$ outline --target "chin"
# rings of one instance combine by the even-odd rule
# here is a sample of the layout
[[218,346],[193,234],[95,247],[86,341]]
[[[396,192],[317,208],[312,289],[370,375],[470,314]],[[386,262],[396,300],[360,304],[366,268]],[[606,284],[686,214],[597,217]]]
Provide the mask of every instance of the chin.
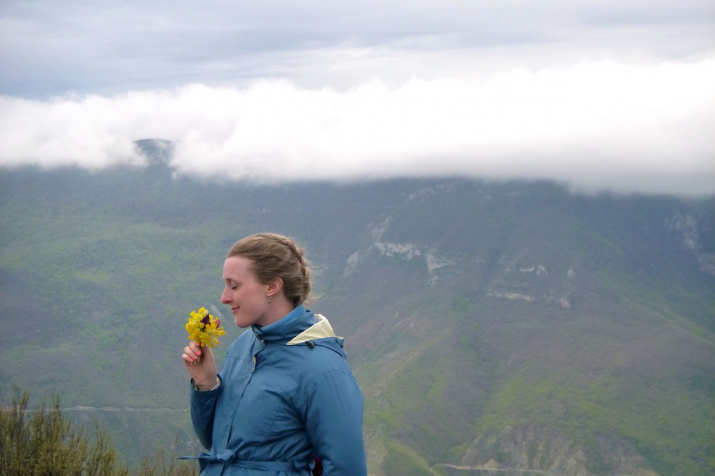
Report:
[[237,327],[244,329],[251,327],[254,323],[252,321],[235,316],[235,323]]

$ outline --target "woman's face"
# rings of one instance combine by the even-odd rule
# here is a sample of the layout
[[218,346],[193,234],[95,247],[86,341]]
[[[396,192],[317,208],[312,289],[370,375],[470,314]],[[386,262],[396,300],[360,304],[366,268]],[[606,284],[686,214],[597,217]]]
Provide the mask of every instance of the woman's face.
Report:
[[236,325],[240,328],[245,328],[255,325],[262,327],[266,324],[266,315],[269,308],[268,297],[269,285],[258,282],[251,270],[254,261],[242,256],[233,256],[226,259],[224,266],[223,277],[226,285],[221,298],[221,302],[229,306],[234,316]]

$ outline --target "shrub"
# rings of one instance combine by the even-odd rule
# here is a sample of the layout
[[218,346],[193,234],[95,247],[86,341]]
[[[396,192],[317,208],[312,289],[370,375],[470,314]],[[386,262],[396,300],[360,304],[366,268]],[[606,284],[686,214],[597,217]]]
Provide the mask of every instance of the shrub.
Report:
[[128,470],[118,463],[116,453],[107,434],[99,424],[95,424],[95,435],[91,440],[84,426],[76,427],[61,415],[58,396],[54,398],[51,406],[47,407],[44,402],[36,411],[27,410],[29,394],[25,392],[21,395],[17,388],[10,407],[3,406],[0,410],[0,474],[8,476],[42,475],[63,476],[128,476]]
[[[91,438],[84,425],[74,425],[60,413],[59,397],[55,397],[49,407],[43,402],[37,410],[28,410],[29,393],[15,389],[12,406],[0,405],[0,476],[130,476],[129,470],[120,463],[108,435],[97,421]],[[176,460],[175,444],[171,452],[161,446],[156,454],[142,460],[136,472],[135,476],[194,476],[199,472],[196,463]]]

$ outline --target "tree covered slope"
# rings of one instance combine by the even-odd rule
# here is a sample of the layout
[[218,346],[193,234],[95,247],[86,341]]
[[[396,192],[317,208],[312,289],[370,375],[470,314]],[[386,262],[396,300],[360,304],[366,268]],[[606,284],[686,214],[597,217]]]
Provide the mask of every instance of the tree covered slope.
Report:
[[555,474],[707,475],[715,473],[715,228],[715,199],[683,200],[672,197],[580,196],[552,183],[495,183],[461,180],[406,180],[335,185],[324,183],[277,185],[203,182],[173,177],[160,161],[145,170],[115,169],[92,173],[73,169],[47,171],[24,169],[0,171],[0,372],[2,399],[8,399],[15,384],[39,396],[60,393],[64,405],[83,418],[102,417],[126,458],[133,459],[178,435],[188,451],[196,450],[189,425],[187,380],[179,357],[186,338],[183,325],[190,311],[206,305],[229,323],[218,356],[239,333],[220,303],[221,269],[225,252],[234,241],[252,232],[271,231],[289,234],[305,245],[315,267],[317,298],[311,307],[327,316],[345,340],[349,358],[366,397],[365,432],[372,475],[481,474],[461,468],[537,469]]

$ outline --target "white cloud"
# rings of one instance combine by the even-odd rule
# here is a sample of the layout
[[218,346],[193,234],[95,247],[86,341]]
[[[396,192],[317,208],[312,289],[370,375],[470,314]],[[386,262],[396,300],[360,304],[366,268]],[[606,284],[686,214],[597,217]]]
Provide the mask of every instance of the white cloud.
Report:
[[403,176],[459,175],[492,178],[544,178],[570,182],[575,188],[668,193],[715,193],[715,57],[694,61],[632,64],[612,61],[579,62],[566,66],[504,69],[496,73],[423,79],[414,78],[397,83],[374,80],[349,89],[308,88],[286,80],[258,80],[241,87],[184,86],[173,90],[140,91],[111,96],[69,96],[42,101],[0,97],[0,165],[5,167],[32,163],[47,167],[71,164],[93,167],[140,160],[131,142],[148,137],[173,140],[177,147],[173,165],[179,173],[267,181],[326,179],[341,180]]
[[6,0],[0,12],[0,164],[1,168],[35,163],[47,168],[73,164],[94,168],[142,161],[132,141],[145,138],[170,139],[177,145],[173,165],[179,173],[269,181],[321,179],[341,180],[403,176],[463,175],[493,178],[544,178],[570,182],[575,188],[670,193],[715,193],[715,86],[715,5],[712,1],[566,0],[423,0],[411,2],[372,0],[237,2],[230,0],[97,1],[61,3],[38,0]]

